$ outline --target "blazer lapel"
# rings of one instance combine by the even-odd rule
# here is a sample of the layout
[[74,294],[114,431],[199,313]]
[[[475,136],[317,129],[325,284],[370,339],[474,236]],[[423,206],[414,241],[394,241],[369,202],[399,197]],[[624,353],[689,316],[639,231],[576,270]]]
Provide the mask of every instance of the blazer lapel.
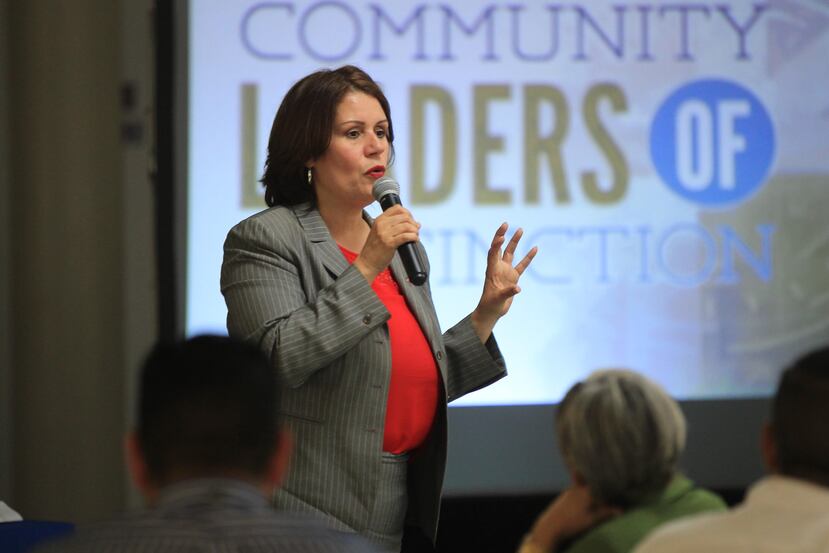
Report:
[[291,207],[312,246],[313,250],[324,267],[331,275],[335,279],[347,269],[349,264],[330,234],[327,227],[318,210],[309,203],[304,203]]
[[[438,319],[428,292],[427,285],[415,286],[409,280],[399,253],[395,253],[390,264],[391,271],[409,306],[425,335],[431,347],[433,354],[442,347],[442,336]],[[369,225],[373,225],[373,218],[364,211],[363,216]],[[446,374],[442,374],[445,382]]]
[[[390,268],[409,306],[425,335],[431,347],[433,354],[441,349],[443,343],[439,322],[426,285],[416,286],[410,282],[399,254],[395,253]],[[447,377],[442,363],[438,362],[438,366],[445,382]]]

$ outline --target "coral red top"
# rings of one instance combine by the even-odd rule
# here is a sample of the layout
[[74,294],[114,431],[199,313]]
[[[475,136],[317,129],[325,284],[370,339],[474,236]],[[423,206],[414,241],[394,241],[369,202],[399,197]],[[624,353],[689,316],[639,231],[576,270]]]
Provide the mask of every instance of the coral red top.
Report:
[[[387,322],[391,347],[391,377],[386,412],[383,449],[388,452],[398,454],[412,450],[421,444],[430,431],[435,415],[439,390],[437,366],[429,344],[419,324],[409,308],[403,295],[389,268],[385,268],[373,281],[371,286],[392,316]],[[339,246],[349,263],[353,263],[358,254]]]

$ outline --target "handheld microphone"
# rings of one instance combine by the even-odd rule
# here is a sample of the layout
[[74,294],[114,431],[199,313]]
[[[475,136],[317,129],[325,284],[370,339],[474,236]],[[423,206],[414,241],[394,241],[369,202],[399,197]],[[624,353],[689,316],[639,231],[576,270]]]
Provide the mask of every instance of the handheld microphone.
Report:
[[[408,242],[399,246],[398,250],[409,280],[413,285],[421,285],[426,282],[428,276],[418,250],[413,242]],[[380,204],[384,211],[395,205],[402,205],[399,195],[400,188],[397,182],[389,176],[383,176],[375,181],[373,188],[373,196]]]

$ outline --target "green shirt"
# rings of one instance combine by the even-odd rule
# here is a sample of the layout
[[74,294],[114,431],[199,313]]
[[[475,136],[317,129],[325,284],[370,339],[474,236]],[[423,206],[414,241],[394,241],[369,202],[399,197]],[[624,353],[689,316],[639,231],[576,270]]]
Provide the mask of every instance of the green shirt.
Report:
[[616,517],[602,523],[588,531],[575,541],[564,552],[569,553],[629,553],[650,531],[669,521],[697,513],[713,511],[725,511],[727,507],[723,500],[712,492],[696,487],[689,479],[678,474],[663,491],[644,503]]

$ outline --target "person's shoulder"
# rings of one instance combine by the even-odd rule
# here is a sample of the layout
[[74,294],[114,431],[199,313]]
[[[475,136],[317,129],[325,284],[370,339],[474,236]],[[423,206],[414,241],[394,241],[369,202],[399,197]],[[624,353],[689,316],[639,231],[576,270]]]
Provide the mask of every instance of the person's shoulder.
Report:
[[299,228],[295,208],[280,205],[268,208],[251,215],[241,221],[234,226],[231,231],[249,229],[263,227],[273,229],[289,229],[293,227]]
[[[134,514],[125,516],[110,520],[84,524],[76,528],[74,532],[61,538],[44,542],[33,551],[37,553],[74,553],[78,552],[91,553],[110,550],[121,550],[121,546],[127,546],[134,541],[131,530],[136,526],[129,521],[135,518]],[[151,535],[155,535],[151,528],[142,528],[139,533],[144,538]]]
[[262,514],[255,522],[248,517],[243,520],[228,523],[228,532],[226,536],[229,542],[241,543],[254,538],[260,545],[268,544],[276,551],[288,550],[288,548],[302,546],[302,551],[336,551],[346,553],[374,552],[377,550],[364,538],[354,533],[337,531],[327,526],[320,520],[310,515],[277,511],[271,511],[267,514]]
[[728,517],[728,513],[719,511],[707,511],[677,519],[660,526],[646,536],[635,550],[636,553],[648,553],[698,551],[702,551],[701,547],[723,523],[724,519]]
[[623,543],[628,541],[621,539],[620,529],[623,529],[625,525],[624,521],[618,521],[625,516],[624,515],[603,523],[589,530],[571,542],[563,551],[565,553],[620,553],[626,550]]
[[251,215],[233,226],[228,233],[225,243],[225,248],[231,248],[246,244],[263,245],[275,247],[281,244],[287,246],[296,245],[304,236],[302,227],[298,220],[297,207],[275,206]]
[[640,509],[632,509],[611,518],[607,519],[588,530],[577,538],[565,549],[565,553],[628,553],[656,523],[654,517]]
[[723,511],[727,510],[727,503],[717,494],[704,488],[697,487],[690,491],[686,499],[687,504],[695,511]]
[[715,511],[724,511],[728,508],[724,500],[716,493],[698,486],[686,476],[679,474],[671,482],[661,496],[657,502],[645,508],[664,521],[699,513]]
[[727,507],[720,497],[704,489],[694,488],[684,493],[678,502],[675,497],[667,506],[662,502],[629,510],[594,527],[573,544],[567,553],[622,552],[631,551],[645,538],[672,521],[688,516],[693,517],[698,514],[724,511]]
[[37,553],[93,553],[113,551],[131,552],[146,551],[162,546],[168,550],[206,550],[210,547],[217,547],[222,550],[289,551],[335,551],[343,553],[373,553],[377,550],[360,536],[331,529],[318,520],[305,516],[269,511],[265,512],[249,511],[243,515],[231,511],[218,518],[210,516],[200,519],[191,520],[186,518],[168,519],[150,513],[86,525],[70,538],[52,543],[37,551]]

